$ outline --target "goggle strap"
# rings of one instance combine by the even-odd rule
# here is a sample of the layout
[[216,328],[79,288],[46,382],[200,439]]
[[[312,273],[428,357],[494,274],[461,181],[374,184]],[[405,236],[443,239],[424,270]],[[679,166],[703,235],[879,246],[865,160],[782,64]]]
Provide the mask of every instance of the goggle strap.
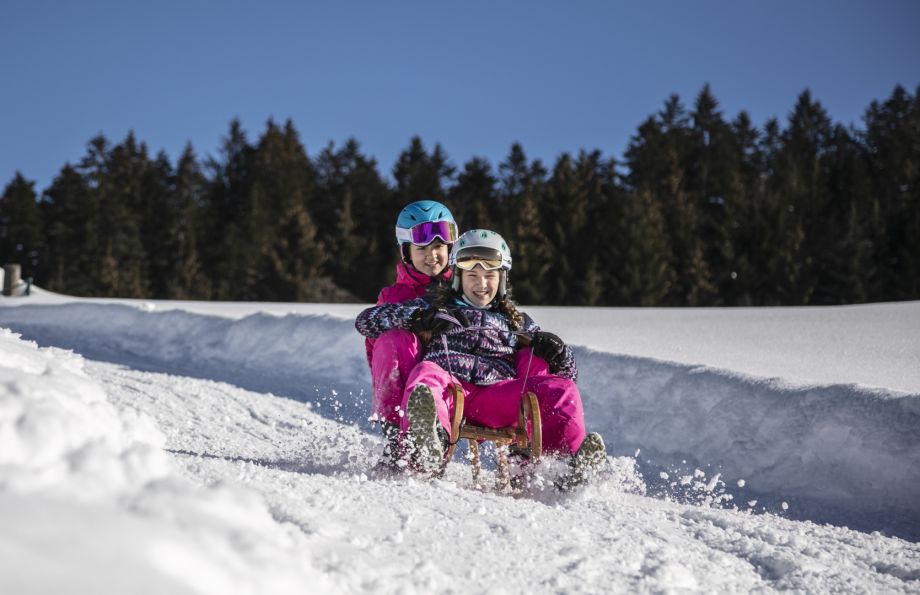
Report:
[[397,226],[395,229],[395,234],[398,241],[403,242],[411,242],[412,238],[411,230],[407,229]]

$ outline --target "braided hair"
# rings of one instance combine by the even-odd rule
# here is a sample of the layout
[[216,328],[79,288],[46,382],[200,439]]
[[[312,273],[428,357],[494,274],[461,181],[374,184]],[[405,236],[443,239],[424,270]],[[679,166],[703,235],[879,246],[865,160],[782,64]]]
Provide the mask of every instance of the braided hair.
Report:
[[524,320],[522,315],[516,307],[511,297],[511,290],[508,285],[506,294],[498,298],[496,309],[508,318],[511,330],[519,330],[523,328]]

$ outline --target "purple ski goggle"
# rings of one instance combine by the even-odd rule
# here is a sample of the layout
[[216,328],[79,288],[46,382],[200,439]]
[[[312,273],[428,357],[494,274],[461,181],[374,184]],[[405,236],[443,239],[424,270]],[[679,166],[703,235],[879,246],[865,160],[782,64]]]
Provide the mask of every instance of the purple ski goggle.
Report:
[[452,244],[458,239],[458,231],[455,223],[447,221],[438,221],[434,222],[424,222],[416,225],[408,229],[396,227],[396,238],[401,242],[408,242],[420,246],[426,246],[436,239],[440,239],[447,244]]

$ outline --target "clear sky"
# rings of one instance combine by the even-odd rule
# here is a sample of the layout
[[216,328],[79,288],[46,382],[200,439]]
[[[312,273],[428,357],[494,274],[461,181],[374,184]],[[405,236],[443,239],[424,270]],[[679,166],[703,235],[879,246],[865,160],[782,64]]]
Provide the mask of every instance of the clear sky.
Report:
[[353,136],[389,177],[397,155],[418,134],[429,149],[439,142],[457,167],[476,155],[497,165],[517,140],[528,156],[552,163],[560,153],[596,148],[618,158],[640,123],[676,92],[688,106],[707,81],[728,119],[746,109],[758,126],[773,116],[785,119],[800,92],[808,87],[837,123],[860,125],[863,112],[873,99],[884,100],[898,83],[914,94],[920,81],[920,2],[912,0],[845,0],[501,1],[262,1],[256,2],[190,0],[134,1],[3,0],[0,9],[0,185],[5,186],[18,169],[42,191],[65,163],[78,163],[89,140],[99,132],[119,143],[131,129],[154,153],[164,149],[174,162],[189,140],[201,157],[215,154],[232,118],[238,117],[253,142],[269,119],[292,120],[311,156],[331,141],[338,145]]

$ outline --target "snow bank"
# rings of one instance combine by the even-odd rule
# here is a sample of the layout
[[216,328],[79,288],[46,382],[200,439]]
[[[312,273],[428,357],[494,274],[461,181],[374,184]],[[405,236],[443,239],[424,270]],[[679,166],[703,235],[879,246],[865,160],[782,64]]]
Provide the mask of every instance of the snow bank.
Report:
[[324,578],[302,554],[300,531],[276,522],[260,499],[249,492],[223,486],[199,490],[178,476],[162,448],[165,439],[150,418],[129,407],[116,408],[106,398],[104,391],[83,372],[83,358],[57,349],[41,349],[5,329],[0,329],[0,526],[0,593],[43,592],[295,593],[307,579],[323,590]]
[[313,381],[308,388],[303,383],[304,378],[332,380],[341,388],[344,379],[356,387],[367,386],[363,339],[354,329],[352,322],[327,316],[277,315],[258,313],[237,319],[196,314],[180,310],[154,311],[140,301],[136,307],[122,305],[82,303],[57,306],[21,306],[0,309],[0,326],[7,326],[44,344],[66,347],[92,358],[109,359],[142,367],[148,362],[169,367],[192,375],[216,376],[254,386],[248,388],[282,389],[289,396],[304,397],[315,394]]
[[[702,486],[708,499],[716,491],[741,508],[764,509],[794,517],[920,538],[920,396],[855,385],[804,385],[734,373],[730,371],[578,349],[579,378],[590,429],[601,431],[613,455],[633,455],[637,451],[649,492],[687,500]],[[362,339],[349,321],[326,316],[257,314],[234,320],[179,311],[150,312],[143,308],[82,303],[66,305],[0,308],[0,322],[43,343],[73,348],[90,357],[135,365],[153,365],[315,403],[317,412],[346,421],[364,423],[369,389]],[[340,391],[333,403],[316,401],[330,386]],[[554,320],[543,313],[540,323],[554,329]]]
[[587,417],[604,429],[609,450],[614,454],[640,452],[640,459],[664,470],[667,482],[702,468],[711,476],[718,473],[742,508],[748,500],[779,513],[787,504],[790,516],[904,535],[920,536],[920,397],[850,385],[791,386],[782,379],[757,379],[720,370],[581,350],[577,350]]
[[0,329],[0,432],[0,490],[26,493],[36,491],[68,498],[94,500],[118,495],[142,483],[163,477],[167,474],[168,462],[162,450],[165,439],[149,419],[132,410],[118,411],[108,403],[103,390],[82,372],[82,357],[56,349],[38,350],[34,344],[23,342],[8,330]]

